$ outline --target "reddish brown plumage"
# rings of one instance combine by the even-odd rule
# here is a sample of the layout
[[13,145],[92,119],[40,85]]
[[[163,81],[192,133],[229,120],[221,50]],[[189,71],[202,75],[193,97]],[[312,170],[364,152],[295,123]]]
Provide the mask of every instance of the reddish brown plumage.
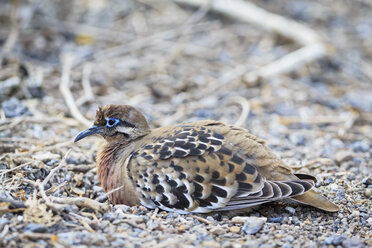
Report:
[[130,120],[139,127],[135,129],[131,129],[131,135],[120,135],[113,133],[111,129],[105,129],[101,135],[107,140],[101,147],[97,157],[97,171],[105,193],[114,190],[114,192],[109,194],[110,200],[115,204],[119,204],[134,205],[139,203],[130,182],[126,186],[124,183],[126,179],[126,169],[123,165],[130,151],[126,148],[133,146],[136,142],[132,142],[137,138],[150,132],[150,129],[144,116],[137,110],[129,106],[115,105],[110,105],[103,107],[99,107],[96,113],[96,118],[94,124],[98,126],[103,126],[106,124],[107,118],[117,118],[123,120]]
[[106,193],[113,192],[108,195],[109,199],[115,204],[135,205],[139,203],[137,197],[134,193],[133,188],[131,183],[125,184],[126,178],[126,169],[124,165],[125,161],[121,161],[126,159],[127,153],[123,152],[128,144],[106,143],[101,146],[100,150],[97,156],[97,173],[103,188]]
[[110,200],[115,204],[135,205],[140,203],[149,208],[158,207],[165,210],[183,212],[205,212],[238,209],[281,199],[288,198],[328,211],[337,211],[338,207],[327,199],[311,189],[313,185],[313,177],[306,175],[296,175],[266,146],[264,141],[251,134],[246,130],[216,121],[208,120],[170,126],[151,130],[144,116],[134,108],[126,105],[111,105],[98,109],[94,127],[82,132],[76,140],[83,138],[91,134],[98,133],[104,137],[106,142],[101,148],[97,157],[97,170],[103,188],[105,192],[115,191],[109,194]]
[[102,184],[102,186],[105,192],[108,192],[114,189],[116,185],[114,185],[115,183],[112,179],[112,177],[115,172],[113,169],[112,165],[115,161],[115,155],[120,148],[120,146],[105,144],[102,149],[101,148],[97,156],[97,173]]

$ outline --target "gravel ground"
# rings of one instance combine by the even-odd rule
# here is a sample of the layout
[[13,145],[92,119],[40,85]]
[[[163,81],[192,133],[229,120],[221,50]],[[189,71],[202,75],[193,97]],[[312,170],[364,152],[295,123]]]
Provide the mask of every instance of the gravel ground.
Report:
[[[368,1],[295,1],[253,1],[265,9],[305,24],[320,34],[328,44],[329,55],[284,75],[247,85],[239,75],[226,80],[228,73],[243,63],[246,71],[254,70],[298,48],[296,44],[254,25],[238,22],[220,15],[174,4],[167,1],[84,1],[52,1],[30,0],[19,4],[17,9],[19,22],[16,26],[11,14],[14,1],[0,1],[0,42],[3,46],[0,71],[0,246],[9,247],[255,247],[372,247],[372,82],[372,4]],[[72,58],[71,81],[73,95],[80,110],[89,120],[93,119],[97,106],[112,103],[122,103],[136,106],[144,112],[153,127],[194,120],[213,119],[240,124],[256,135],[267,140],[268,145],[296,171],[316,175],[318,190],[341,207],[338,213],[328,213],[309,207],[288,202],[266,204],[247,212],[222,212],[205,215],[183,215],[155,210],[150,211],[141,206],[111,205],[101,187],[95,170],[95,155],[102,140],[97,137],[73,144],[72,139],[84,126],[72,117],[59,88],[62,73],[66,67],[66,58]],[[6,44],[14,31],[16,38],[8,51]],[[244,110],[249,108],[248,116],[244,116]],[[69,148],[71,153],[63,159]]]

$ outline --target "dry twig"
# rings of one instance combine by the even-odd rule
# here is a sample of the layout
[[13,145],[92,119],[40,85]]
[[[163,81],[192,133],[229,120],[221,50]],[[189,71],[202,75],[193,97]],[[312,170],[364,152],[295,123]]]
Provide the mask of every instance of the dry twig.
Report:
[[[212,10],[216,11],[239,20],[256,24],[264,28],[280,34],[301,45],[301,48],[280,58],[273,62],[264,66],[257,70],[251,72],[247,72],[244,76],[244,80],[249,84],[262,79],[266,80],[274,77],[280,74],[289,72],[303,65],[304,64],[324,56],[326,52],[325,46],[318,35],[312,30],[304,25],[275,14],[266,11],[249,2],[240,0],[232,0],[228,1],[222,0],[215,0],[211,1],[207,0],[175,0],[176,2],[195,6],[202,6],[210,2]],[[237,74],[240,75],[241,71],[240,66]]]
[[91,63],[85,63],[83,68],[82,83],[83,88],[84,92],[84,95],[76,101],[77,106],[79,106],[85,103],[85,102],[93,100],[94,96],[92,88],[90,82],[90,77],[92,69]]
[[245,126],[245,122],[248,117],[248,116],[250,112],[250,105],[249,101],[245,98],[240,96],[237,96],[232,99],[231,100],[235,103],[237,103],[242,106],[240,107],[242,108],[241,113],[238,119],[234,124],[236,126]]
[[208,225],[211,225],[212,223],[212,222],[206,219],[196,215],[188,215],[191,217],[199,221]]
[[278,121],[283,125],[288,125],[301,123],[314,124],[324,124],[329,123],[334,124],[341,123],[345,123],[351,118],[348,116],[303,116],[305,117],[299,116],[278,116]]
[[84,117],[79,110],[74,99],[72,94],[70,90],[70,78],[71,70],[73,63],[73,58],[72,54],[65,54],[62,58],[62,74],[60,83],[59,88],[71,113],[72,116],[81,123],[85,126],[90,126],[91,122]]
[[0,156],[0,160],[1,160],[6,157],[14,158],[17,157],[27,157],[32,155],[37,152],[42,151],[49,151],[64,147],[68,147],[72,145],[74,143],[71,141],[67,141],[65,142],[59,143],[48,146],[38,147],[33,148],[26,152],[12,153],[7,153]]
[[28,162],[27,162],[23,164],[17,166],[13,168],[7,170],[1,171],[0,176],[1,176],[10,172],[20,169],[33,163],[37,161],[30,161]]
[[80,197],[66,198],[50,196],[50,199],[55,202],[62,204],[72,204],[81,207],[87,207],[92,209],[96,211],[104,212],[108,210],[108,205],[104,203],[101,203],[92,199],[84,197]]
[[66,205],[64,204],[57,204],[53,203],[47,195],[44,189],[46,185],[58,170],[59,170],[64,166],[66,165],[66,159],[69,154],[71,151],[70,149],[65,155],[57,167],[53,168],[48,175],[42,182],[40,180],[34,181],[24,178],[22,178],[23,181],[37,188],[42,198],[45,202],[46,205],[55,211],[59,211],[63,209]]

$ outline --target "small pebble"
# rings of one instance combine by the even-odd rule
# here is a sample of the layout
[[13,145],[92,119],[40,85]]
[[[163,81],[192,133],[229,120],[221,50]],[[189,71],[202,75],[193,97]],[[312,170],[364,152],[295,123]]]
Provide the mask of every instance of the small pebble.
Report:
[[340,163],[344,162],[351,160],[354,156],[354,153],[352,151],[348,150],[341,150],[337,152],[336,153],[334,157],[334,159],[338,164],[342,164]]
[[370,150],[370,146],[367,141],[361,140],[363,141],[357,141],[352,144],[351,147],[352,148],[354,152],[368,152]]
[[207,240],[209,241],[204,241],[201,243],[202,247],[208,247],[215,248],[213,247],[219,248],[220,246],[220,245],[217,241],[211,240]]
[[0,230],[3,230],[4,226],[10,222],[8,219],[2,217],[1,219],[0,217]]
[[369,217],[367,220],[368,225],[371,226],[372,226],[372,217]]
[[333,235],[329,237],[328,237],[324,240],[325,244],[330,245],[339,245],[347,238],[343,235]]
[[216,235],[221,235],[225,233],[226,231],[225,229],[219,226],[215,227],[214,227],[210,229],[210,232]]
[[20,116],[25,115],[31,115],[31,113],[27,107],[20,101],[16,98],[13,97],[8,100],[4,101],[1,106],[2,106],[2,108],[6,117],[11,118]]
[[215,219],[211,216],[207,216],[206,218],[208,221],[213,222],[214,220]]
[[158,222],[153,220],[149,220],[146,224],[148,230],[151,231],[159,227],[159,223]]
[[350,216],[354,218],[357,217],[359,217],[360,213],[358,210],[354,210]]
[[48,227],[47,226],[42,224],[30,223],[31,224],[27,224],[24,228],[24,232],[28,232],[45,233],[48,229]]
[[359,238],[355,237],[352,237],[354,238],[348,238],[342,241],[342,246],[345,248],[360,248],[364,247],[363,240],[362,242]]
[[279,217],[273,217],[269,219],[269,222],[277,223],[281,223],[284,219],[285,218],[281,216]]
[[324,181],[324,185],[329,185],[330,183],[334,183],[334,179],[332,178],[326,178]]
[[116,211],[120,209],[122,214],[123,211],[124,212],[129,212],[129,211],[131,207],[126,205],[118,204],[119,205],[115,205],[115,209]]
[[366,188],[365,191],[365,196],[368,198],[372,196],[372,188]]
[[289,103],[279,103],[281,104],[276,104],[274,111],[277,114],[283,116],[294,116],[298,115],[298,108],[296,108],[293,104]]
[[92,187],[93,193],[95,193],[96,194],[100,192],[103,192],[103,188],[99,186],[94,186]]
[[338,191],[339,187],[337,184],[333,183],[331,184],[329,184],[329,189],[333,191]]
[[108,197],[107,194],[104,194],[100,196],[95,199],[97,201],[102,203],[106,201],[107,201]]
[[178,232],[182,234],[183,233],[186,231],[186,225],[180,225],[177,229]]
[[230,229],[230,232],[235,233],[239,233],[240,231],[240,227],[236,226],[232,226]]
[[352,106],[356,108],[367,112],[371,112],[372,110],[372,98],[371,96],[372,92],[370,91],[353,91],[349,93],[348,93],[346,97],[346,99]]
[[290,142],[297,146],[300,146],[305,144],[306,140],[304,136],[300,134],[290,134],[289,136],[289,140],[292,141]]
[[246,220],[251,221],[255,221],[255,219],[265,219],[265,223],[267,218],[265,217],[258,217],[242,216],[236,216],[232,218],[231,221],[234,224],[244,224]]
[[105,214],[104,212],[103,219],[106,220],[107,220],[111,222],[117,218],[117,214],[116,214],[112,212],[106,212]]
[[287,206],[286,208],[285,206],[285,210],[292,214],[295,214],[296,210],[292,207]]
[[246,219],[242,228],[242,231],[247,234],[254,234],[261,230],[261,229],[265,223],[266,223],[267,219],[266,217],[249,217],[249,219]]
[[295,239],[292,235],[286,235],[283,239],[283,241],[293,242]]

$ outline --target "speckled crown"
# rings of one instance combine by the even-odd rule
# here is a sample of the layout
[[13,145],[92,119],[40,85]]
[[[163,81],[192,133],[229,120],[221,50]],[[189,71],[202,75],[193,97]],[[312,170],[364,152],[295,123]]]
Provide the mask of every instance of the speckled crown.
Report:
[[105,125],[106,121],[104,117],[104,110],[103,106],[99,106],[96,112],[96,116],[95,125]]

